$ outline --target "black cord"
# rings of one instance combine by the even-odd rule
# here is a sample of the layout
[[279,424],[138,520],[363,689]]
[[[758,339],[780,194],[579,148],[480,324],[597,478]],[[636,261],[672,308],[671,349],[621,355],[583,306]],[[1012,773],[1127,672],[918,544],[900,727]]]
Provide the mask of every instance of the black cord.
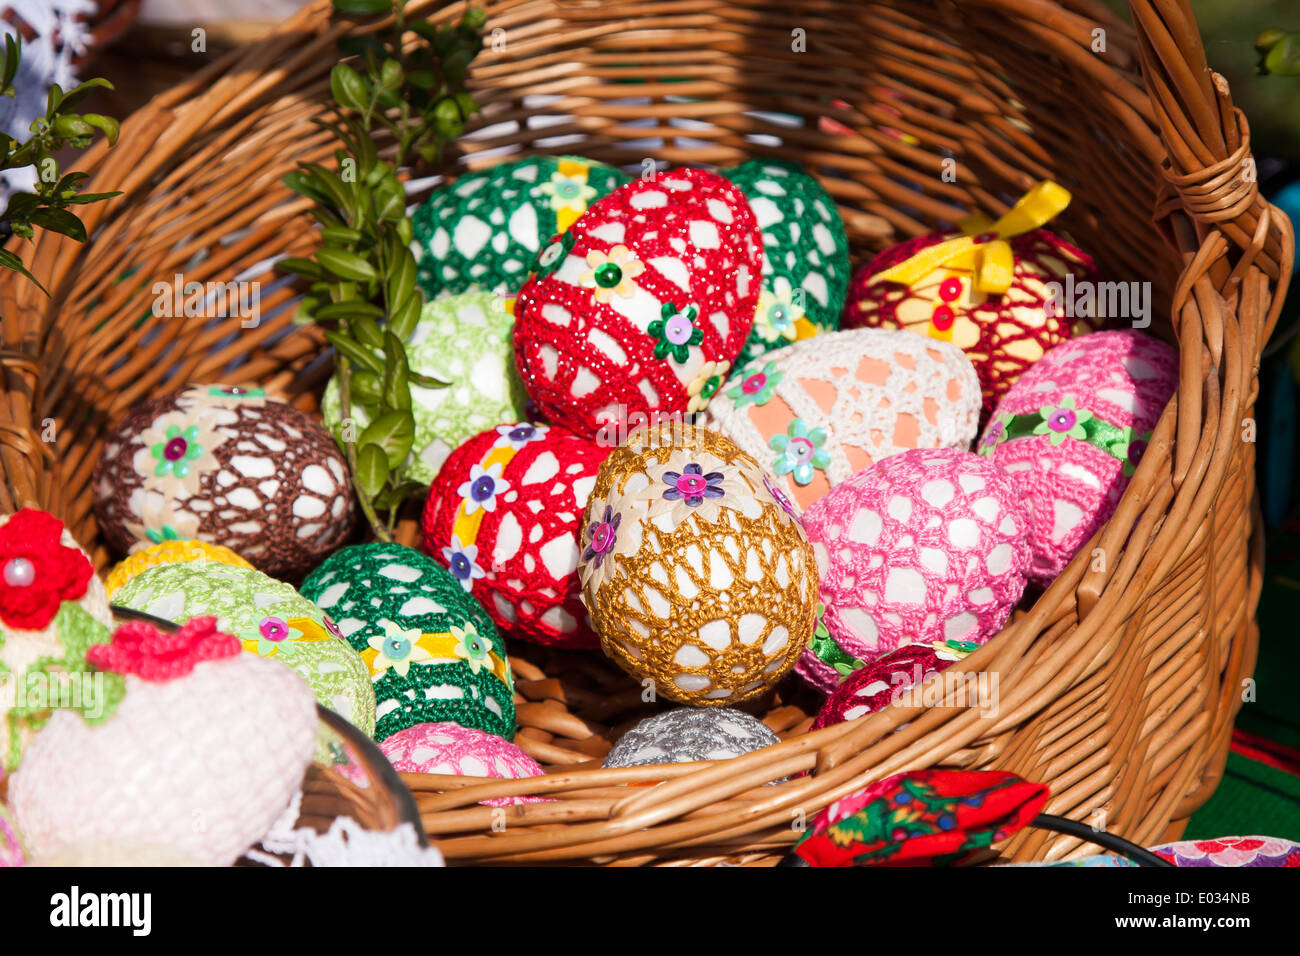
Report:
[[1174,864],[1136,844],[1115,835],[1102,831],[1098,831],[1089,825],[1063,817],[1046,814],[1038,814],[1029,825],[1079,838],[1101,846],[1136,862],[1141,866],[1158,867],[1173,867]]

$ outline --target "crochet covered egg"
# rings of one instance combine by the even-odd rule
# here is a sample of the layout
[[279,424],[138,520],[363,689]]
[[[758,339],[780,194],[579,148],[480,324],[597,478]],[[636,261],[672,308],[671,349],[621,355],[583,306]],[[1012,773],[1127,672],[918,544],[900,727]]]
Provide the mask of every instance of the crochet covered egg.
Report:
[[105,580],[105,587],[110,599],[121,586],[145,569],[163,564],[186,562],[211,562],[239,567],[252,568],[249,563],[229,548],[201,541],[164,540],[143,550],[135,552],[116,565]]
[[1170,345],[1132,329],[1090,334],[1057,347],[1024,374],[1002,400],[980,439],[978,451],[1009,476],[1018,498],[1025,503],[1032,557],[1029,572],[1032,581],[1049,584],[1112,514],[1143,455],[1159,417],[1178,385],[1178,355]]
[[[511,780],[542,776],[544,772],[541,766],[518,746],[490,733],[452,723],[422,723],[405,728],[384,739],[380,744],[380,749],[398,771],[405,772],[505,779]],[[540,798],[525,796],[490,798],[480,802],[489,806],[507,806],[516,804],[540,802]]]
[[979,382],[968,358],[955,346],[897,330],[860,329],[826,334],[764,354],[734,375],[714,398],[706,413],[706,424],[733,440],[775,476],[777,486],[804,509],[838,484],[877,461],[911,448],[967,448],[977,435],[980,400]]
[[347,538],[354,524],[354,508],[345,460],[329,434],[310,416],[289,405],[267,399],[261,389],[197,385],[139,404],[108,433],[93,475],[94,505],[100,528],[111,546],[124,554],[167,539],[195,539],[225,545],[268,574],[291,577],[303,573]]
[[512,674],[505,648],[489,616],[452,574],[422,553],[396,544],[371,543],[343,548],[305,578],[301,590],[335,619],[339,630],[368,665],[377,703],[374,737],[381,742],[394,733],[417,724],[447,722],[482,730],[512,740],[516,729]]
[[24,509],[0,517],[0,771],[15,769],[27,742],[47,716],[52,699],[64,699],[64,704],[96,708],[95,683],[81,684],[79,674],[84,668],[84,656],[98,628],[107,628],[112,622],[107,596],[89,558],[58,519],[43,511]]
[[850,671],[833,690],[811,726],[812,730],[858,718],[882,709],[903,696],[903,692],[968,655],[976,645],[958,641],[947,641],[930,644],[904,644],[871,662],[862,662],[858,668]]
[[850,273],[848,243],[837,207],[819,183],[795,162],[771,158],[751,161],[720,172],[744,193],[761,231],[763,250],[761,291],[752,330],[735,366],[744,366],[768,350],[838,327]]
[[925,234],[883,251],[857,273],[847,295],[842,327],[849,328],[864,326],[905,329],[958,346],[969,355],[981,382],[985,418],[1018,377],[1047,351],[1073,336],[1095,331],[1104,323],[1094,303],[1062,299],[1065,288],[1092,287],[1098,277],[1091,256],[1045,229],[1033,228],[1064,208],[1070,196],[1057,185],[1040,184],[1006,216],[995,223],[977,216],[966,222],[966,232]]
[[424,549],[451,572],[464,589],[480,600],[502,633],[547,645],[588,648],[599,646],[582,603],[577,572],[581,519],[599,468],[611,450],[560,427],[523,423],[500,425],[469,440],[449,457],[431,488],[423,516]]
[[[477,433],[500,423],[515,421],[524,415],[526,396],[514,365],[512,330],[515,323],[504,298],[477,290],[426,302],[419,322],[407,345],[407,357],[412,371],[446,383],[446,388],[430,388],[414,383],[410,385],[415,432],[412,448],[403,467],[405,477],[428,485],[453,449]],[[324,424],[340,442],[346,441],[337,377],[331,379],[323,396],[321,411]],[[370,422],[368,414],[353,401],[351,433],[355,442]],[[359,381],[368,373],[353,370],[354,396]]]
[[[998,632],[1024,591],[1029,558],[1026,521],[1013,482],[984,458],[957,449],[916,449],[887,458],[839,485],[803,513],[803,525],[815,552],[826,628],[841,652],[868,662],[901,644],[952,640],[979,645]],[[800,660],[799,673],[820,690],[829,691],[841,676],[815,643]]]
[[179,562],[147,568],[123,584],[114,595],[114,604],[179,624],[199,617],[214,616],[221,630],[238,638],[246,652],[283,661],[305,679],[321,705],[329,708],[369,735],[375,727],[375,698],[366,665],[359,655],[343,640],[334,623],[318,607],[289,585],[250,568],[214,563]]
[[756,462],[725,437],[706,429],[671,422],[636,430],[603,464],[584,516],[583,551],[579,566],[584,598],[606,655],[656,694],[677,702],[715,706],[742,702],[763,693],[790,670],[812,634],[817,600],[817,578],[811,549],[797,519],[784,506]]
[[92,843],[125,843],[170,847],[200,862],[228,866],[267,832],[301,784],[316,742],[317,714],[312,694],[300,676],[277,662],[241,652],[237,638],[217,631],[211,618],[195,620],[175,634],[163,634],[139,621],[117,629],[110,644],[95,645],[87,656],[101,670],[124,677],[125,693],[110,717],[93,726],[72,710],[58,710],[29,746],[22,765],[9,783],[10,804],[33,860],[54,858],[63,848]]
[[414,251],[418,266],[418,280],[428,298],[464,292],[474,287],[495,292],[516,293],[528,276],[529,267],[548,240],[568,229],[590,206],[629,179],[618,168],[576,157],[539,156],[500,164],[486,170],[465,173],[453,183],[437,188],[413,215]]
[[602,766],[609,768],[727,759],[735,757],[779,743],[777,734],[759,720],[741,711],[726,707],[705,709],[682,707],[643,720],[622,736],[604,758]]
[[620,187],[582,216],[570,230],[543,249],[516,301],[515,360],[530,397],[548,420],[591,438],[607,423],[628,423],[634,414],[693,412],[702,409],[724,380],[750,332],[760,292],[762,240],[747,200],[729,181],[704,170],[678,169]]

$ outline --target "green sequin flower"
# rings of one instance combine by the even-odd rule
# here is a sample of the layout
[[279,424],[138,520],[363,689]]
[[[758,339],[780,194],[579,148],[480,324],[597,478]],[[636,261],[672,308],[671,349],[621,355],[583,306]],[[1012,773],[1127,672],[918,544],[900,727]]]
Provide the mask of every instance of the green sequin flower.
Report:
[[765,404],[772,398],[774,390],[784,377],[784,373],[777,370],[775,362],[769,361],[758,371],[747,370],[742,374],[741,381],[727,392],[735,407],[739,409],[751,404],[760,406]]
[[173,541],[182,540],[177,531],[170,525],[165,524],[159,529],[147,529],[145,533],[148,539],[156,545],[165,541]]
[[791,474],[795,482],[801,486],[809,484],[814,476],[814,470],[823,470],[830,464],[831,458],[829,451],[822,447],[827,439],[827,431],[821,427],[809,429],[802,419],[796,418],[789,423],[787,434],[772,436],[768,445],[779,454],[774,463],[773,470],[778,475]]
[[1050,436],[1050,442],[1054,445],[1059,445],[1068,437],[1080,440],[1087,440],[1088,435],[1083,425],[1092,418],[1092,412],[1075,408],[1074,396],[1068,396],[1057,406],[1044,406],[1039,413],[1044,421],[1034,429],[1033,434],[1046,434]]
[[661,309],[661,318],[651,322],[647,328],[648,334],[658,340],[654,349],[655,359],[663,359],[670,354],[679,365],[688,361],[690,347],[700,345],[703,339],[703,332],[693,324],[698,315],[698,309],[692,304],[680,309],[672,302],[665,302]]
[[177,478],[183,478],[190,472],[191,463],[202,457],[203,450],[198,441],[199,429],[197,425],[191,425],[183,429],[177,425],[171,425],[166,429],[165,436],[167,441],[154,443],[151,448],[151,454],[158,460],[154,472],[157,477],[173,475]]
[[465,660],[473,674],[477,674],[482,667],[491,667],[489,656],[492,649],[492,640],[479,634],[472,622],[467,622],[463,628],[453,625],[448,629],[457,642],[453,650],[456,656]]
[[546,277],[556,271],[561,266],[571,250],[575,240],[572,231],[568,231],[563,234],[554,238],[540,250],[531,271],[538,277]]
[[1153,431],[1149,431],[1139,436],[1134,436],[1131,427],[1124,427],[1124,440],[1111,445],[1111,453],[1124,462],[1122,470],[1124,477],[1131,478],[1136,471],[1146,451]]

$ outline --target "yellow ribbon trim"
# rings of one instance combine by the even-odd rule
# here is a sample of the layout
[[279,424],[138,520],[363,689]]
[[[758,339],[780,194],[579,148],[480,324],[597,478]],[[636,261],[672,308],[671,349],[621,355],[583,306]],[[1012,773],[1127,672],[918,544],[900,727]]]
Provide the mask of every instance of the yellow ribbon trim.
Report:
[[[481,506],[472,514],[466,514],[467,499],[462,499],[457,509],[452,531],[459,539],[463,546],[474,544],[485,513]],[[517,453],[511,446],[507,445],[503,447],[491,449],[479,464],[485,470],[498,463],[502,464],[502,472]]]
[[[568,159],[561,159],[558,165],[558,172],[568,177],[580,180],[584,187],[588,181],[588,165]],[[585,211],[587,205],[583,203],[583,209],[577,209],[567,206],[560,209],[556,214],[557,222],[557,233],[561,234],[567,231]]]
[[[886,281],[912,286],[937,269],[943,268],[972,272],[974,289],[986,295],[999,295],[1006,292],[1012,282],[1014,261],[1009,239],[1042,227],[1068,206],[1072,196],[1067,190],[1050,180],[1044,180],[1031,189],[1004,215],[994,222],[979,213],[959,222],[963,235],[926,248],[902,263],[875,275],[871,282]],[[996,238],[978,244],[975,237],[991,234]]]
[[[321,625],[309,618],[293,618],[285,622],[290,629],[298,630],[302,636],[298,638],[289,638],[278,643],[316,642],[335,639],[327,633]],[[241,642],[245,651],[255,654],[259,654],[259,640],[243,640]],[[276,646],[265,656],[269,658],[275,655],[280,647]]]
[[[414,644],[429,653],[431,659],[424,661],[412,661],[409,666],[433,666],[448,663],[463,662],[468,663],[468,659],[455,654],[455,648],[459,642],[450,632],[426,632]],[[481,666],[487,666],[498,679],[508,687],[512,686],[507,662],[495,650],[496,641],[492,641],[494,650],[489,651],[488,658]],[[380,652],[374,648],[367,647],[360,654],[370,673],[372,680],[378,680],[387,671],[376,669],[374,662]],[[492,639],[479,635],[485,642]]]

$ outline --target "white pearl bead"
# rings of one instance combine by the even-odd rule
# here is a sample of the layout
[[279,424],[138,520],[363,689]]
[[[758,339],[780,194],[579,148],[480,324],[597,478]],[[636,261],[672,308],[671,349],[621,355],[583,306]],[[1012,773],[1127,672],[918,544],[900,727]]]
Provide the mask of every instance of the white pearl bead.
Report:
[[27,558],[17,557],[12,559],[5,565],[3,574],[5,582],[12,587],[23,587],[30,586],[35,580],[35,567]]

